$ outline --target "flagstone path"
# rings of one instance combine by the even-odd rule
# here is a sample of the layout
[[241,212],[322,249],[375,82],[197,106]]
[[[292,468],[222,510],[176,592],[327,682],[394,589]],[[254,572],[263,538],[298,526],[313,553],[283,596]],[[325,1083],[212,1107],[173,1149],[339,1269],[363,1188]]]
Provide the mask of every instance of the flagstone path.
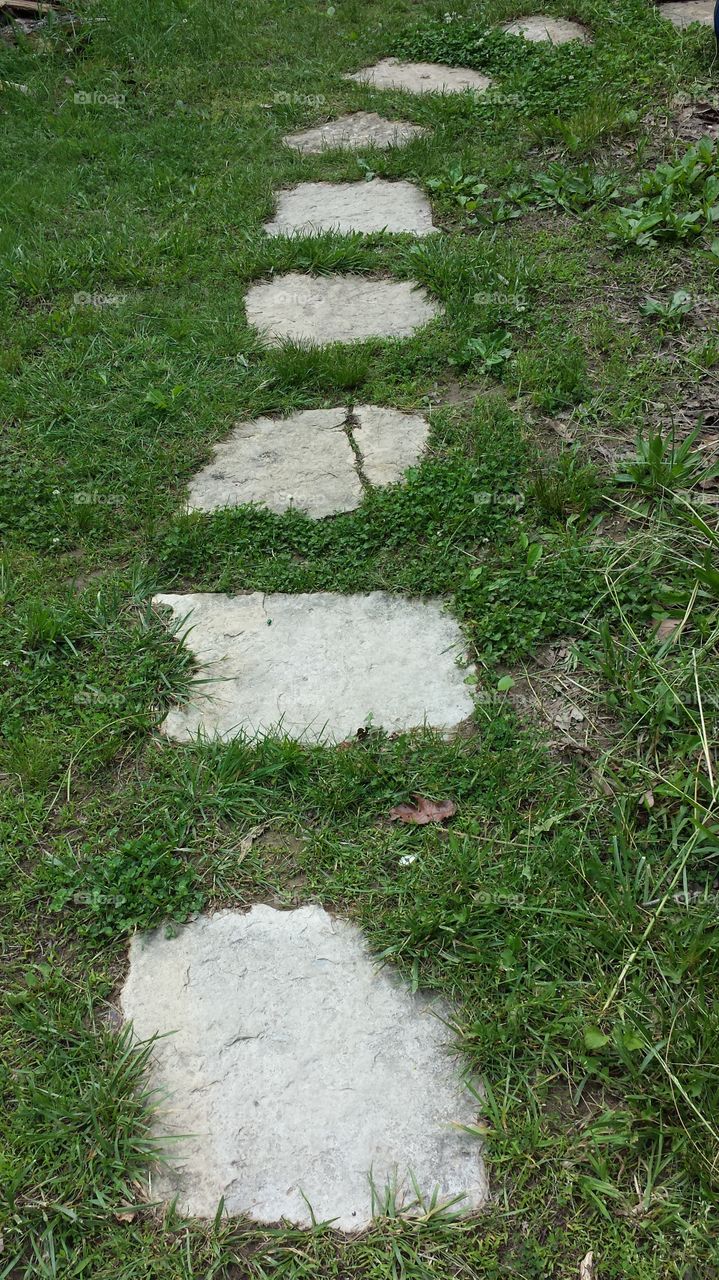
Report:
[[[487,1198],[487,1182],[479,1143],[467,1128],[477,1121],[478,1099],[464,1086],[446,1025],[452,1010],[411,991],[389,970],[375,967],[359,928],[312,905],[282,912],[257,904],[249,910],[202,915],[169,937],[161,930],[132,939],[122,1010],[140,1038],[159,1036],[152,1050],[151,1083],[167,1100],[152,1122],[170,1160],[153,1175],[152,1196],[177,1201],[182,1213],[213,1219],[223,1199],[226,1212],[269,1223],[284,1219],[302,1226],[330,1218],[337,1230],[361,1230],[383,1203],[388,1185],[399,1209],[436,1196],[464,1212],[476,1211]],[[304,742],[342,743],[371,725],[393,733],[424,726],[449,734],[473,714],[462,631],[439,600],[418,600],[381,592],[353,596],[324,592],[291,595],[251,592],[234,596],[218,593],[158,594],[153,604],[171,613],[198,665],[186,702],[169,710],[161,731],[174,742],[279,734]],[[429,437],[425,418],[389,407],[365,405],[311,409],[239,423],[189,485],[188,508],[204,512],[254,502],[278,514],[295,508],[316,519],[356,509],[369,486],[396,483],[420,458]],[[252,284],[246,294],[247,319],[273,346],[288,340],[318,344],[407,337],[443,312],[438,303],[413,281],[291,272]],[[264,228],[269,235],[400,232],[423,236],[433,231],[431,203],[411,182],[376,179],[369,182],[304,182],[278,193],[276,213]],[[357,112],[283,139],[301,153],[400,145],[427,132],[414,125]],[[408,93],[482,93],[492,81],[473,70],[388,59],[344,79]]]
[[378,89],[399,89],[409,93],[459,93],[469,91],[482,94],[493,84],[489,77],[470,69],[450,66],[443,64],[402,62],[395,58],[386,58],[372,66],[344,75],[343,79],[371,86]]
[[430,202],[420,188],[407,181],[389,181],[377,179],[342,183],[308,182],[278,193],[276,214],[272,220],[265,224],[264,229],[270,235],[308,235],[326,231],[345,233],[371,233],[375,232],[406,233],[422,236],[434,231]]
[[472,714],[474,704],[458,661],[465,653],[461,631],[439,600],[421,601],[380,592],[347,596],[326,592],[293,595],[253,593],[236,596],[214,593],[159,594],[153,603],[171,608],[174,619],[189,626],[186,644],[198,660],[200,671],[187,703],[168,712],[161,731],[178,742],[193,741],[197,736],[229,738],[241,733],[266,735],[273,731],[301,741],[343,742],[370,724],[394,732],[425,725],[450,732]]
[[591,38],[586,28],[577,22],[547,15],[534,15],[520,18],[502,25],[500,29],[509,35],[519,36],[531,42],[548,42],[559,45],[573,41],[591,44]]
[[331,149],[359,150],[375,147],[381,149],[403,146],[414,140],[428,135],[430,131],[420,126],[403,121],[387,120],[372,112],[356,112],[323,124],[297,133],[284,136],[283,143],[305,154],[317,154]]
[[279,345],[286,339],[322,344],[334,342],[351,343],[373,337],[406,337],[441,313],[439,305],[420,287],[409,281],[367,279],[356,275],[313,276],[291,272],[251,286],[246,295],[246,310],[249,323],[264,333],[270,345]]
[[488,1188],[478,1142],[458,1126],[476,1124],[479,1103],[462,1083],[445,1021],[452,1012],[440,1001],[413,994],[386,969],[375,966],[359,928],[312,905],[286,912],[259,905],[246,912],[227,910],[196,919],[169,938],[163,929],[133,939],[121,1007],[141,1039],[159,1035],[153,1050],[153,1083],[166,1097],[154,1127],[171,1163],[153,1177],[153,1196],[177,1199],[180,1212],[213,1219],[222,1196],[229,1214],[245,1214],[261,1223],[287,1219],[302,1226],[332,1218],[336,1228],[352,1232],[367,1227],[372,1215],[371,1177],[380,1196],[389,1182],[396,1187],[396,1203],[407,1206],[416,1199],[412,1179],[427,1202],[436,1190],[444,1203],[460,1195],[465,1212],[482,1206]]
[[316,518],[352,510],[360,505],[367,485],[387,485],[399,481],[407,469],[418,462],[427,440],[429,426],[423,417],[377,406],[360,406],[300,411],[286,418],[261,418],[238,424],[228,438],[216,445],[211,462],[191,480],[188,509],[206,511],[248,503],[258,503],[279,514],[293,508]]
[[659,5],[657,10],[660,15],[670,21],[678,28],[684,28],[694,23],[712,26],[714,21],[715,0],[670,0],[670,2]]

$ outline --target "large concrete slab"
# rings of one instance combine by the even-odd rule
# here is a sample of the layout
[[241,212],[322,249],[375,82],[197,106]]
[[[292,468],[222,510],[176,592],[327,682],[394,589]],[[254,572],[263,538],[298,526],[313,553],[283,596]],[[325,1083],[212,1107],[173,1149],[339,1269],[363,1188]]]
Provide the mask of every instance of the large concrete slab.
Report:
[[276,216],[263,227],[269,235],[310,235],[328,231],[370,233],[385,231],[392,233],[408,233],[422,236],[434,231],[431,206],[422,190],[408,181],[389,181],[376,178],[372,180],[342,183],[320,182],[303,183],[290,190],[279,192]]
[[679,28],[685,28],[694,23],[698,23],[709,26],[713,26],[714,16],[715,0],[671,0],[671,2],[660,4],[657,9],[658,13]]
[[404,146],[416,138],[426,136],[429,131],[423,127],[403,121],[387,120],[372,112],[356,112],[318,126],[284,137],[283,143],[305,154],[317,154],[327,150],[339,149],[356,151],[375,147],[379,149]]
[[169,711],[161,730],[175,741],[190,741],[199,736],[229,739],[241,733],[266,735],[274,731],[302,741],[343,741],[369,724],[394,732],[424,725],[450,732],[471,715],[474,705],[457,660],[465,652],[461,631],[439,600],[413,600],[381,592],[346,596],[326,592],[291,595],[252,593],[236,596],[217,593],[159,594],[153,603],[171,608],[173,617],[188,629],[186,643],[197,659],[200,670],[187,703]]
[[501,30],[510,35],[519,36],[531,42],[549,42],[556,45],[577,41],[587,44],[592,42],[587,28],[576,22],[547,15],[530,15],[502,25]]
[[386,58],[372,66],[364,68],[355,73],[347,74],[342,78],[381,89],[399,89],[409,93],[457,93],[469,91],[476,93],[484,93],[492,83],[490,78],[476,71],[467,68],[453,67],[443,64],[402,62],[394,58]]
[[279,514],[293,508],[317,518],[357,508],[364,494],[361,472],[370,484],[385,485],[398,482],[407,468],[418,462],[429,434],[425,418],[378,406],[355,406],[352,411],[345,408],[300,411],[286,418],[261,418],[238,424],[230,436],[215,447],[212,461],[191,480],[188,509],[207,511],[256,502]]
[[412,1176],[427,1201],[436,1189],[443,1201],[464,1197],[454,1209],[476,1210],[486,1198],[487,1184],[479,1143],[456,1126],[476,1123],[478,1104],[463,1083],[445,1024],[450,1009],[411,991],[386,968],[378,970],[357,927],[314,906],[281,912],[260,904],[246,913],[228,910],[194,920],[168,939],[164,930],[133,937],[121,1008],[141,1040],[157,1035],[149,1079],[167,1098],[154,1127],[172,1163],[152,1177],[152,1197],[177,1200],[181,1213],[211,1219],[223,1196],[227,1213],[269,1223],[284,1218],[305,1228],[311,1225],[310,1205],[317,1220],[333,1219],[336,1229],[355,1232],[367,1226],[373,1214],[369,1176],[381,1194],[387,1184],[397,1185],[396,1202],[408,1208],[415,1199]]
[[409,281],[365,279],[356,275],[314,276],[291,272],[268,281],[251,285],[246,296],[246,310],[249,323],[264,333],[271,345],[280,345],[284,340],[303,341],[317,344],[358,342],[373,337],[406,337],[441,313],[439,305],[420,287]]

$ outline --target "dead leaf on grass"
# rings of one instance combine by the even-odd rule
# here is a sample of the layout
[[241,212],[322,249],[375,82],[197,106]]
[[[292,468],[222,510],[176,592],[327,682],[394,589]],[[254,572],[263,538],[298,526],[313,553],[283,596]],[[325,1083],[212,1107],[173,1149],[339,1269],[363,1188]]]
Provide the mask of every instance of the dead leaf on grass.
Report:
[[268,822],[264,822],[251,829],[242,839],[239,846],[238,861],[242,861],[252,849],[255,842],[267,829],[271,824]]
[[406,804],[398,805],[391,810],[389,816],[391,821],[399,821],[410,824],[421,825],[432,823],[442,823],[453,817],[456,813],[456,805],[450,800],[435,802],[423,796],[414,795],[414,805]]
[[590,1250],[580,1262],[579,1280],[595,1280],[595,1275],[593,1251]]
[[677,618],[665,618],[660,621],[655,629],[655,636],[656,640],[662,643],[672,638],[675,632],[681,625],[682,620]]

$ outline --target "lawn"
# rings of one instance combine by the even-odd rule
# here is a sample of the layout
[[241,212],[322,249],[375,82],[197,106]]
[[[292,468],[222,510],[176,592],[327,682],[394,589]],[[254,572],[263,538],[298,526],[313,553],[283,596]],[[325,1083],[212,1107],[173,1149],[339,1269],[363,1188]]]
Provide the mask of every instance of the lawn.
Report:
[[[594,43],[547,47],[503,35],[497,23],[549,5],[435,0],[77,0],[79,22],[0,42],[1,227],[0,462],[0,902],[4,995],[1,1006],[0,1277],[111,1280],[281,1280],[575,1279],[591,1250],[590,1280],[704,1280],[719,1274],[716,1216],[719,1156],[719,663],[719,140],[719,68],[711,29],[676,30],[644,0],[556,0],[551,12],[586,23]],[[467,1220],[433,1209],[409,1219],[387,1204],[371,1230],[357,1237],[234,1221],[190,1222],[144,1198],[153,1100],[143,1085],[147,1055],[118,1024],[116,1002],[131,933],[210,908],[318,902],[361,923],[375,949],[416,987],[445,993],[455,1003],[461,1054],[486,1084],[481,1135],[493,1194],[485,1212]],[[371,727],[340,747],[301,745],[281,737],[172,746],[156,730],[193,681],[193,653],[150,604],[155,592],[370,592],[443,597],[464,629],[476,672],[474,721],[450,741],[428,730],[390,736]],[[430,447],[404,483],[369,492],[358,510],[319,521],[249,505],[208,515],[183,512],[187,484],[237,420],[356,402],[428,414]],[[443,312],[415,337],[347,346],[266,345],[244,318],[247,285],[285,271],[353,273],[421,282]],[[373,176],[409,179],[429,194],[440,235],[264,236],[276,189],[309,180],[362,181]],[[359,108],[427,128],[404,149],[301,155],[282,145],[282,136]],[[486,97],[384,93],[341,77],[387,56],[477,68],[495,82]],[[449,823],[420,828],[389,822],[389,810],[418,794],[457,805]]]

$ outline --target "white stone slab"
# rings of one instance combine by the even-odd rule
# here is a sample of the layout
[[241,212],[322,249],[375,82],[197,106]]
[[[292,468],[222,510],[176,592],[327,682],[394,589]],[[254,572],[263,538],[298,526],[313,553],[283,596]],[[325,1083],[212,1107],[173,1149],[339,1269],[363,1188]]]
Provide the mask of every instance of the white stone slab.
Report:
[[355,73],[347,74],[342,78],[381,89],[399,89],[409,93],[458,93],[468,91],[483,93],[489,88],[492,82],[490,78],[474,70],[433,63],[420,62],[416,63],[402,62],[394,58],[387,58],[372,66],[364,68]]
[[372,112],[356,112],[319,126],[284,137],[283,143],[305,154],[315,154],[334,149],[351,150],[355,151],[372,147],[387,149],[393,146],[400,147],[419,137],[426,136],[429,130],[404,121],[387,120]]
[[434,231],[430,202],[420,188],[407,181],[389,181],[376,178],[372,180],[342,183],[310,182],[300,184],[293,189],[279,192],[276,215],[263,229],[270,235],[310,235],[328,231],[370,233],[385,231],[392,233],[409,233],[422,236]]
[[333,1219],[336,1230],[355,1231],[368,1226],[372,1216],[370,1174],[380,1194],[388,1183],[397,1186],[396,1202],[408,1209],[415,1200],[412,1174],[426,1202],[437,1188],[442,1202],[463,1196],[455,1210],[473,1211],[487,1199],[487,1181],[478,1141],[456,1127],[476,1123],[479,1104],[463,1083],[446,1024],[449,1008],[414,994],[387,969],[376,968],[359,928],[314,906],[283,912],[259,904],[246,913],[230,910],[197,918],[169,939],[163,930],[133,937],[121,1009],[142,1041],[159,1034],[153,1050],[149,1082],[167,1098],[154,1129],[172,1163],[152,1177],[152,1198],[177,1199],[181,1213],[212,1219],[223,1196],[228,1215],[246,1215],[259,1222],[290,1221],[306,1228],[311,1225],[310,1205],[317,1221]]
[[658,5],[658,13],[682,30],[693,23],[698,23],[712,27],[714,19],[714,0],[670,0],[671,2]]
[[385,485],[398,482],[406,469],[418,462],[429,434],[425,418],[378,406],[355,406],[351,418],[347,408],[300,411],[283,419],[264,417],[238,424],[230,436],[215,447],[212,460],[190,482],[188,509],[206,511],[249,503],[259,503],[279,514],[293,508],[317,518],[355,509],[362,501],[363,494],[358,459],[351,438],[362,455],[362,470],[370,484]]
[[357,275],[315,276],[291,272],[268,281],[251,285],[246,296],[246,312],[249,323],[264,333],[271,345],[279,345],[286,339],[320,344],[334,342],[351,343],[374,337],[406,337],[441,313],[441,308],[422,288],[409,281],[366,279]]
[[189,509],[206,511],[249,503],[259,503],[279,514],[293,507],[317,518],[353,509],[360,505],[363,493],[354,455],[344,427],[347,411],[340,408],[299,412],[283,419],[263,418],[239,424],[226,440],[216,445],[212,461],[192,479],[189,491]]
[[501,29],[507,34],[518,36],[532,42],[549,42],[556,45],[577,41],[587,44],[591,42],[591,38],[586,28],[579,23],[565,19],[552,17],[548,15],[531,15],[502,25]]
[[414,466],[419,460],[426,445],[429,429],[426,420],[421,416],[402,413],[395,409],[376,406],[355,406],[352,427],[353,439],[361,454],[363,472],[370,484],[378,487],[398,482],[409,467]]
[[419,601],[381,592],[347,596],[325,592],[293,595],[253,593],[235,596],[217,593],[160,594],[153,603],[167,606],[188,632],[186,641],[200,668],[188,702],[169,711],[161,730],[175,741],[190,741],[199,736],[229,739],[241,733],[267,735],[273,731],[301,741],[342,741],[370,724],[395,732],[426,724],[442,731],[452,730],[471,715],[474,705],[457,659],[465,653],[461,631],[439,600]]

